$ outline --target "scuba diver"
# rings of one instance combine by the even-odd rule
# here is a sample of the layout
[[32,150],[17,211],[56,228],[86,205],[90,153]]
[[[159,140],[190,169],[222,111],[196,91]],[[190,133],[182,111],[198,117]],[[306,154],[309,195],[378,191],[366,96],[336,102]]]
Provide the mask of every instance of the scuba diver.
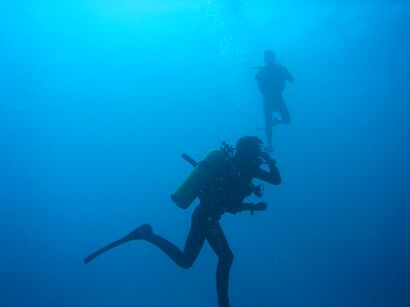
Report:
[[[265,65],[257,68],[259,70],[255,77],[260,91],[263,96],[263,106],[265,121],[265,130],[268,147],[268,151],[272,151],[272,126],[279,124],[290,124],[290,115],[287,107],[282,95],[282,91],[284,90],[286,81],[293,83],[294,81],[293,77],[284,66],[276,62],[275,53],[271,50],[265,50],[264,57]],[[281,118],[273,120],[272,112],[278,112]]]
[[[258,197],[262,197],[262,185],[254,185],[251,179],[256,178],[271,184],[277,185],[281,183],[281,177],[275,162],[268,153],[262,151],[262,142],[259,138],[252,136],[246,136],[239,139],[235,148],[224,143],[221,148],[208,153],[204,160],[198,163],[186,154],[182,157],[195,167],[190,174],[170,198],[181,208],[186,208],[198,197],[200,201],[199,205],[194,209],[191,220],[191,227],[183,250],[179,249],[176,245],[154,232],[151,224],[143,224],[122,238],[107,245],[85,258],[83,262],[88,263],[104,252],[124,243],[135,240],[143,240],[156,246],[178,265],[186,269],[192,266],[198,255],[205,241],[207,241],[218,257],[216,276],[218,303],[220,307],[229,307],[228,289],[230,269],[234,258],[233,254],[219,222],[223,214],[227,212],[234,214],[243,211],[264,211],[267,207],[266,202],[250,203],[245,203],[243,199],[253,193]],[[262,168],[263,163],[267,165],[268,171]]]

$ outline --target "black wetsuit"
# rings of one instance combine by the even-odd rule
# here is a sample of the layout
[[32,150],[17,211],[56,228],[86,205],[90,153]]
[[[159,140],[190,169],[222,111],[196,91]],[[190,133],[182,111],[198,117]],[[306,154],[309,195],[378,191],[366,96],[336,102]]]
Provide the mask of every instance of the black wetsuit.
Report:
[[186,241],[184,250],[182,251],[170,241],[154,233],[145,238],[149,242],[157,246],[177,264],[183,268],[189,268],[195,261],[206,239],[218,257],[218,262],[216,274],[218,302],[220,307],[225,307],[229,306],[228,290],[230,268],[234,257],[219,222],[222,215],[226,212],[236,213],[243,210],[243,199],[247,196],[251,194],[251,182],[253,178],[257,178],[273,184],[279,184],[281,180],[279,172],[275,165],[273,159],[269,166],[269,173],[257,166],[244,168],[233,158],[229,158],[229,164],[222,170],[220,170],[221,174],[216,181],[205,188],[199,193],[200,203],[193,212],[191,220],[191,227]]

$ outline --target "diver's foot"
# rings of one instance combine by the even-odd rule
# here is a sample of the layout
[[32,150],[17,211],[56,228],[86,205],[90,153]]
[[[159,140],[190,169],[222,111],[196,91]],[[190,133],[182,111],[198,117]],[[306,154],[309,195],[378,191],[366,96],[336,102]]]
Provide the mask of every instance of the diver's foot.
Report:
[[281,123],[281,120],[275,119],[271,122],[271,125],[272,127],[277,125]]
[[151,225],[149,224],[143,224],[131,232],[126,236],[129,240],[134,240],[145,239],[145,238],[153,233],[153,229]]

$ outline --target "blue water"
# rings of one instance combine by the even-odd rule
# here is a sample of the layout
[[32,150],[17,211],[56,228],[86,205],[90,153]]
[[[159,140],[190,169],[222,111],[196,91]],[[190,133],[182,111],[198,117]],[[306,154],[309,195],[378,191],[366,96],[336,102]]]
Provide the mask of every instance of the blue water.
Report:
[[206,244],[195,264],[189,271],[180,269],[153,246],[140,241],[120,247],[85,266],[81,261],[89,252],[121,236],[141,223],[150,222],[158,233],[163,234],[182,247],[188,231],[193,206],[185,211],[175,206],[168,197],[190,171],[190,166],[179,157],[184,151],[199,159],[223,141],[233,143],[243,135],[263,135],[256,127],[263,126],[262,100],[255,83],[253,66],[263,65],[263,50],[274,49],[278,59],[294,75],[295,83],[287,86],[284,95],[292,116],[291,125],[274,127],[274,156],[283,178],[282,186],[266,187],[265,197],[270,209],[252,216],[247,213],[223,216],[222,225],[235,256],[231,275],[230,294],[232,306],[410,306],[409,163],[410,145],[410,5],[405,1],[222,1],[153,1],[38,1],[29,0],[0,3],[0,306],[216,306],[215,279],[216,257]]

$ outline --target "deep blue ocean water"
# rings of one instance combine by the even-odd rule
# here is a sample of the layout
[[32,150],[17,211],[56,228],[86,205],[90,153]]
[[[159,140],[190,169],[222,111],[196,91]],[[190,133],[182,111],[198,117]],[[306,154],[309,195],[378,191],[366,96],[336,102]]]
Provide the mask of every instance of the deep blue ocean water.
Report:
[[274,127],[274,156],[284,179],[280,186],[266,186],[264,199],[270,204],[266,213],[225,215],[221,222],[235,256],[231,273],[230,294],[232,306],[410,306],[410,199],[409,195],[410,113],[410,4],[406,1],[264,1],[260,0],[136,1],[127,0],[41,1],[26,0],[0,3],[0,306],[216,306],[215,279],[216,257],[207,244],[191,270],[181,270],[158,250],[144,242],[137,242],[115,249],[86,266],[81,261],[89,252],[123,235],[141,223],[150,222],[156,231],[183,246],[189,227],[193,206],[184,211],[173,204],[169,196],[192,168],[179,157],[184,151],[198,159],[224,141],[234,144],[242,135],[265,136],[255,128],[263,126],[262,99],[255,84],[253,67],[263,65],[263,50],[274,49],[278,60],[294,75],[295,83],[287,86],[284,96],[292,116],[292,124]]

